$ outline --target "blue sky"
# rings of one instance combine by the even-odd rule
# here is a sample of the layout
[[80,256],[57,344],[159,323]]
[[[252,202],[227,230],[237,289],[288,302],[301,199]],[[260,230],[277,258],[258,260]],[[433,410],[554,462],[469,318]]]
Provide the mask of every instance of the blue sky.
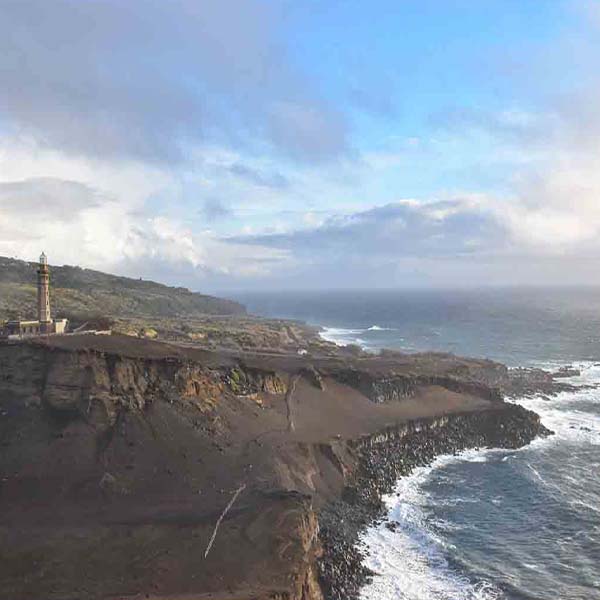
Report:
[[[0,197],[0,254],[32,259],[44,248],[53,262],[75,264],[207,290],[292,288],[575,284],[592,282],[600,252],[600,23],[599,0],[343,1],[177,0],[167,3],[135,0],[0,0]],[[23,214],[41,216],[33,224]]]

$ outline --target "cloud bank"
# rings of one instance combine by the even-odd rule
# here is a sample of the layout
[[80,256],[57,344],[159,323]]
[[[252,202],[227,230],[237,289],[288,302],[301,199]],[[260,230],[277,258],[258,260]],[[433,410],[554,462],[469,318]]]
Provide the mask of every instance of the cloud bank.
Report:
[[94,268],[113,270],[132,276],[154,277],[175,285],[187,284],[194,287],[211,276],[241,278],[260,275],[269,261],[284,260],[286,253],[258,245],[250,250],[223,242],[209,231],[194,231],[180,221],[137,213],[119,201],[105,197],[96,190],[82,184],[56,179],[33,179],[0,184],[0,204],[2,208],[0,224],[0,255],[17,256],[35,260],[42,249],[53,249],[51,257],[55,264],[79,264]]
[[[474,91],[457,89],[453,99],[418,117],[410,114],[424,97],[391,79],[396,65],[411,66],[411,56],[392,57],[380,72],[372,62],[367,85],[353,71],[335,72],[335,53],[345,51],[339,30],[315,53],[330,70],[319,74],[318,64],[308,68],[296,47],[308,30],[295,32],[290,6],[252,0],[85,2],[78,0],[4,0],[0,9],[0,254],[34,259],[43,248],[56,263],[74,263],[135,276],[149,277],[194,288],[335,287],[422,285],[478,285],[484,283],[584,283],[592,281],[600,246],[600,2],[567,3],[564,10],[571,20],[558,37],[535,42],[534,52],[519,54],[516,68],[506,52],[494,61],[488,52],[485,74]],[[315,29],[322,25],[318,11],[310,15]],[[469,56],[481,49],[466,46]],[[403,103],[391,94],[405,94]]]
[[85,2],[78,0],[4,0],[0,9],[0,125],[20,135],[32,137],[38,144],[76,155],[109,158],[130,158],[171,163],[184,160],[190,148],[207,141],[233,141],[255,147],[257,142],[266,143],[285,154],[305,160],[325,159],[345,151],[348,141],[344,118],[315,91],[309,80],[287,60],[286,50],[277,33],[282,16],[273,6],[258,0],[223,0],[215,1],[173,0],[167,3],[148,0]]

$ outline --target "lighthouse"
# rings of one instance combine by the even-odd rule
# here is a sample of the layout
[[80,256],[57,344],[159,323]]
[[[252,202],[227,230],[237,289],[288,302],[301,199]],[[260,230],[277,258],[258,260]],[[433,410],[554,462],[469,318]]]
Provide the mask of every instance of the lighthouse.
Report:
[[50,332],[52,323],[50,308],[49,285],[49,272],[47,256],[42,251],[37,272],[38,304],[38,318],[41,330],[46,332]]
[[37,271],[37,320],[25,320],[20,318],[15,320],[11,320],[4,323],[0,323],[0,338],[20,338],[44,335],[56,335],[65,334],[68,323],[68,319],[52,319],[50,307],[49,280],[49,270],[47,256],[42,252],[39,261]]

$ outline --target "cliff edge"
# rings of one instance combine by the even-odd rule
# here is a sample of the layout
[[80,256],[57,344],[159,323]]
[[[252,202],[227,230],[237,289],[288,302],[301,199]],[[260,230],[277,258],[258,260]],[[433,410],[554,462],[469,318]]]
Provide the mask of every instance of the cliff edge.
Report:
[[[440,355],[413,357],[394,355],[351,358],[221,353],[118,336],[75,336],[0,345],[0,598],[14,600],[162,598],[188,598],[312,600],[353,596],[364,579],[352,546],[353,535],[376,514],[380,495],[416,462],[430,460],[436,453],[477,445],[520,446],[545,430],[536,415],[501,399],[511,384],[510,373],[499,364]],[[352,527],[337,527],[345,519]]]

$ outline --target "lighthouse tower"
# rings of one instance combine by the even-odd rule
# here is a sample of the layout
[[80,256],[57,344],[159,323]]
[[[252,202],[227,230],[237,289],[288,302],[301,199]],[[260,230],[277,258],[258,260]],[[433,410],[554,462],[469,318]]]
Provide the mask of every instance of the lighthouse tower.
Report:
[[49,276],[48,261],[45,253],[41,253],[39,265],[37,272],[38,302],[38,318],[42,331],[50,332],[52,322],[50,309],[49,286]]

